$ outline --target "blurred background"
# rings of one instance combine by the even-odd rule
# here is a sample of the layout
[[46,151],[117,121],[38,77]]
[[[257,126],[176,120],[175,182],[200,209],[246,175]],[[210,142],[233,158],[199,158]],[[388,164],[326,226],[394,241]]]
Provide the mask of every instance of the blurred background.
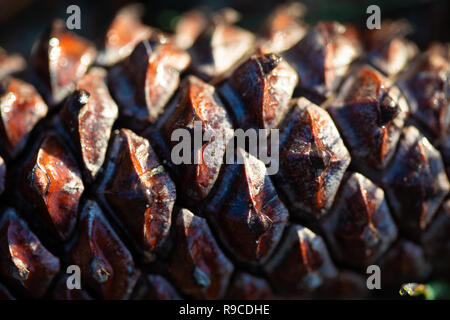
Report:
[[[199,7],[207,7],[213,10],[229,6],[241,12],[243,17],[238,24],[253,31],[258,30],[263,20],[275,6],[286,1],[278,0],[164,0],[154,1],[104,0],[95,1],[81,0],[61,0],[57,1],[41,0],[0,0],[0,46],[11,52],[17,52],[27,56],[35,39],[50,23],[56,17],[67,18],[66,9],[69,5],[76,4],[81,8],[81,29],[77,32],[93,41],[100,43],[107,27],[115,13],[119,8],[131,3],[140,2],[145,6],[144,23],[159,28],[165,31],[171,31],[181,13],[187,10]],[[450,41],[449,25],[450,5],[450,0],[385,0],[381,1],[367,0],[302,0],[307,8],[306,21],[311,24],[320,20],[335,20],[364,25],[367,18],[366,9],[368,5],[375,4],[380,6],[382,19],[391,18],[405,18],[409,20],[415,32],[409,37],[423,48],[433,41]]]

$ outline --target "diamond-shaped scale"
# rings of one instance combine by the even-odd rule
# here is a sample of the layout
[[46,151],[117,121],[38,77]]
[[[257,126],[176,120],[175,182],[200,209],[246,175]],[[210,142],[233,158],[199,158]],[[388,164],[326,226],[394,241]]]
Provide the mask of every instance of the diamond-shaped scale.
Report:
[[72,264],[79,266],[83,283],[92,289],[103,299],[110,300],[126,299],[130,295],[139,276],[140,272],[136,270],[132,256],[110,225],[104,216],[100,208],[96,202],[88,200],[81,209],[79,226],[76,236],[67,249],[69,258]]
[[[173,135],[176,131],[185,129],[194,134],[193,139],[196,139],[195,135],[201,132],[205,139],[207,131],[213,134],[208,139],[208,141],[201,141],[201,146],[192,150],[190,155],[190,163],[181,164],[174,167],[177,177],[177,184],[185,195],[194,200],[200,200],[206,198],[214,184],[218,176],[224,157],[226,144],[231,135],[232,124],[227,112],[216,92],[214,87],[206,83],[194,76],[188,76],[180,85],[179,93],[174,102],[176,106],[170,116],[164,123],[161,130],[164,139],[171,152],[175,151],[174,149],[180,142],[177,140],[173,142]],[[198,164],[194,163],[195,158],[199,158]],[[199,132],[195,132],[196,126]],[[193,144],[189,141],[189,145]]]
[[32,60],[32,64],[35,74],[37,87],[41,91],[49,106],[53,106],[61,102],[74,88],[76,83],[84,74],[90,65],[94,62],[96,55],[96,49],[91,43],[70,32],[65,29],[65,22],[61,20],[56,20],[44,34],[39,41],[33,54]]
[[305,13],[306,9],[304,5],[298,2],[293,2],[282,5],[279,5],[266,21],[264,26],[263,37],[263,47],[265,51],[276,53],[282,52],[289,49],[303,38],[307,31],[307,26],[301,19]]
[[120,113],[126,123],[132,128],[138,130],[142,130],[155,121],[163,111],[166,105],[178,87],[180,79],[180,73],[190,64],[190,57],[186,52],[178,48],[171,39],[160,33],[153,33],[151,39],[141,41],[134,49],[130,56],[117,65],[112,68],[108,74],[108,81],[111,92],[120,107]]
[[392,218],[384,196],[383,190],[375,185],[369,180],[359,173],[353,173],[348,177],[337,196],[335,205],[329,214],[322,219],[321,224],[324,234],[335,255],[339,261],[348,265],[361,268],[371,264],[384,254],[391,244],[397,238],[397,228]]
[[28,226],[17,214],[14,209],[8,208],[2,214],[0,221],[0,257],[0,275],[6,279],[19,289],[24,289],[28,294],[34,298],[39,298],[45,293],[53,279],[58,272],[60,267],[60,263],[59,259],[46,249],[34,233],[30,230]]
[[77,89],[68,99],[66,103],[59,113],[59,120],[78,154],[80,154],[85,176],[88,182],[92,182],[97,175],[104,161],[113,124],[118,116],[118,108],[116,104],[110,96],[104,80],[106,76],[106,71],[99,68],[93,68],[77,83]]
[[398,150],[395,156],[392,164],[385,172],[383,178],[383,184],[387,195],[394,212],[397,216],[400,226],[406,229],[408,232],[416,234],[422,232],[432,220],[440,204],[450,189],[450,185],[446,175],[441,155],[415,127],[407,126],[403,131]]
[[255,44],[255,38],[252,33],[232,24],[235,21],[227,19],[227,15],[224,11],[225,14],[217,14],[212,16],[208,21],[207,25],[197,38],[189,51],[192,58],[192,69],[194,74],[207,81],[218,79],[231,69],[240,60],[250,53]]
[[289,216],[288,212],[278,196],[267,173],[266,168],[262,162],[241,149],[237,149],[238,155],[243,158],[242,164],[227,165],[218,185],[217,191],[205,209],[205,215],[212,224],[213,228],[218,234],[222,241],[237,259],[253,264],[260,264],[267,260],[279,242],[284,228]]
[[174,246],[169,256],[168,265],[168,269],[171,276],[180,289],[185,293],[190,295],[198,299],[220,299],[224,295],[228,285],[229,280],[234,269],[233,265],[226,257],[218,246],[208,226],[206,220],[197,216],[185,209],[181,209],[178,213],[174,225]]
[[297,71],[299,78],[299,87],[317,96],[319,100],[328,97],[337,87],[348,69],[350,64],[360,53],[359,43],[355,37],[347,36],[347,32],[352,31],[341,24],[336,22],[320,22],[308,31],[306,35],[296,44],[291,48],[283,53],[283,56],[288,62]]
[[27,199],[33,210],[33,214],[39,214],[46,228],[57,235],[59,239],[66,240],[69,238],[75,227],[77,220],[79,202],[84,189],[81,173],[78,167],[76,160],[64,142],[55,131],[48,131],[40,140],[35,151],[25,165],[22,172],[22,181],[20,188],[22,195]]
[[142,24],[141,17],[143,11],[140,5],[130,5],[121,9],[116,15],[108,28],[105,38],[103,47],[99,54],[97,60],[101,65],[110,66],[115,64],[129,56],[137,44],[143,40],[150,38],[153,31],[151,27]]
[[364,169],[368,167],[378,169],[384,168],[393,155],[409,110],[405,99],[398,88],[392,85],[388,80],[375,70],[367,66],[363,66],[356,71],[344,84],[339,97],[328,109],[340,130],[344,139],[349,147],[352,159],[356,160],[358,165]]
[[2,147],[10,157],[14,158],[24,147],[28,139],[29,134],[39,120],[43,118],[47,115],[47,106],[41,97],[37,92],[33,86],[21,80],[10,77],[0,81],[0,114],[1,120],[0,125],[1,139],[0,139]]
[[444,46],[436,45],[431,47],[425,52],[420,55],[400,79],[399,84],[405,93],[413,116],[416,120],[425,125],[427,129],[431,131],[436,138],[444,137],[448,130],[450,123],[450,96],[449,92],[450,82],[450,65],[448,55]]
[[410,241],[401,239],[384,255],[377,264],[380,268],[381,278],[381,288],[395,288],[397,291],[399,286],[405,283],[425,281],[431,272],[431,266],[424,254],[422,247]]
[[251,127],[265,129],[276,128],[285,115],[289,108],[289,101],[297,84],[298,80],[297,74],[287,63],[282,57],[274,54],[258,54],[252,56],[233,72],[220,87],[220,92],[222,96],[227,102],[235,116],[240,127],[247,128]]
[[100,179],[96,192],[101,201],[107,206],[113,215],[118,220],[130,237],[148,260],[153,260],[155,252],[159,249],[169,233],[172,211],[176,197],[175,186],[151,147],[149,141],[135,134],[127,129],[122,129],[113,133],[111,150],[107,158],[104,175]]
[[382,22],[380,29],[370,29],[365,32],[364,37],[366,48],[368,52],[367,58],[369,62],[386,75],[393,76],[400,72],[417,53],[418,49],[413,42],[406,39],[405,36],[411,33],[412,29],[408,22],[404,20],[386,20]]
[[280,168],[278,173],[275,177],[279,187],[287,197],[293,207],[297,210],[293,213],[311,218],[312,217],[320,218],[331,206],[344,173],[350,162],[350,156],[331,118],[327,112],[303,97],[293,101],[294,105],[292,111],[286,118],[281,127],[279,157]]
[[302,297],[313,292],[325,283],[337,276],[337,271],[330,258],[324,242],[321,237],[314,233],[310,230],[299,225],[291,225],[287,230],[280,247],[277,249],[276,253],[265,266],[265,271],[270,282],[273,286],[279,290],[278,294],[283,296]]

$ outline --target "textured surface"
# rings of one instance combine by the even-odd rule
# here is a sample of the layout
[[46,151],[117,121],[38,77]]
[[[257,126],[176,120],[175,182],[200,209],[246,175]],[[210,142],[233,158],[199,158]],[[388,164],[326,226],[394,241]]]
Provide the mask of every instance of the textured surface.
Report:
[[[448,280],[450,266],[448,176],[450,171],[449,98],[449,50],[444,43],[419,48],[408,39],[412,31],[406,21],[384,21],[381,30],[368,31],[343,23],[326,21],[308,26],[304,21],[305,7],[294,3],[279,7],[252,32],[237,25],[239,14],[230,8],[218,11],[192,10],[175,20],[174,33],[165,33],[144,24],[141,7],[124,7],[105,27],[98,47],[88,40],[64,29],[63,21],[55,21],[36,42],[25,73],[25,59],[0,50],[0,299],[42,298],[64,300],[115,299],[348,299],[396,296],[402,282],[433,281],[437,276]],[[204,135],[202,142],[186,141],[191,147],[186,158],[213,161],[196,163],[175,163],[170,153],[180,145],[171,138],[180,128],[191,137],[197,130]],[[279,157],[276,144],[265,150],[264,143],[278,137],[278,131],[261,130],[258,155],[249,138],[243,145],[229,145],[232,129],[279,129]],[[374,264],[381,267],[382,291],[368,291],[366,267]],[[73,263],[80,267],[82,289],[68,290],[66,268]],[[269,151],[279,169],[273,176],[262,151]],[[212,130],[225,137],[224,141],[204,134]],[[236,151],[237,159],[229,159],[228,150]]]

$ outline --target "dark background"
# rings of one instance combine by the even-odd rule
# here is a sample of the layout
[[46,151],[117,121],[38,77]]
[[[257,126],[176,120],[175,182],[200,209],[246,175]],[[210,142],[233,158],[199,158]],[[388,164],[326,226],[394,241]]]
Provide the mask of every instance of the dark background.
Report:
[[[62,0],[58,1],[38,0],[0,0],[0,46],[11,52],[18,52],[26,56],[30,53],[33,42],[55,17],[67,18],[66,8],[73,3],[81,7],[81,29],[79,33],[100,44],[107,27],[115,12],[123,5],[140,1],[117,0],[99,1],[77,0]],[[367,17],[366,9],[369,4],[376,4],[380,6],[382,19],[391,18],[407,18],[411,23],[415,31],[410,37],[423,48],[433,41],[450,42],[449,26],[450,0],[386,0],[382,1],[368,0],[302,0],[308,9],[305,19],[309,24],[322,20],[335,20],[364,25]],[[213,9],[219,9],[229,5],[242,13],[242,19],[238,24],[253,31],[258,30],[263,20],[277,4],[285,2],[276,0],[151,0],[142,2],[145,8],[144,22],[150,25],[170,32],[178,16],[183,12],[190,9],[203,6]]]

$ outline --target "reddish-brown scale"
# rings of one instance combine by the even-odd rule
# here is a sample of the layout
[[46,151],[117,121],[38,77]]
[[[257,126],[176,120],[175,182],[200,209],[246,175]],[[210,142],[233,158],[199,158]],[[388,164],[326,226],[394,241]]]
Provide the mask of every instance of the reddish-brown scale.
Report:
[[400,285],[411,282],[420,282],[425,280],[430,275],[431,267],[424,254],[423,249],[419,246],[409,241],[404,240],[400,240],[389,250],[377,264],[379,265],[381,273],[381,288],[396,288],[397,290]]
[[450,268],[450,236],[449,232],[450,228],[450,200],[446,200],[436,215],[436,217],[422,236],[421,241],[423,247],[426,255],[433,264],[433,270],[438,273],[448,275]]
[[192,10],[183,14],[178,21],[175,30],[175,41],[178,46],[183,49],[188,49],[193,45],[195,41],[207,25],[207,19],[206,15],[202,12],[198,10]]
[[443,47],[434,46],[419,56],[399,81],[401,87],[405,92],[410,108],[412,116],[418,121],[426,126],[427,129],[431,131],[436,138],[440,138],[445,136],[448,130],[450,123],[450,96],[448,92],[450,85],[450,69],[449,58],[445,55]]
[[271,284],[279,292],[276,292],[282,296],[298,297],[299,298],[311,293],[321,286],[337,276],[337,271],[330,258],[324,242],[321,237],[315,234],[310,230],[298,225],[291,225],[287,230],[282,242],[274,255],[265,266],[265,271]]
[[77,219],[79,202],[84,189],[80,171],[74,158],[68,148],[55,132],[48,132],[41,139],[37,149],[31,159],[24,167],[22,175],[23,182],[20,186],[20,190],[29,202],[33,210],[40,214],[44,223],[53,232],[62,240],[67,240],[74,230]]
[[119,62],[129,56],[137,44],[142,41],[151,37],[153,31],[151,27],[142,24],[141,19],[143,11],[140,5],[131,5],[122,9],[117,13],[107,31],[104,43],[104,46],[97,59],[97,60],[101,65],[110,66]]
[[289,217],[287,209],[278,197],[265,168],[264,163],[241,149],[237,149],[238,156],[243,158],[242,164],[226,165],[225,170],[218,183],[217,192],[208,204],[205,210],[205,215],[222,241],[232,253],[235,258],[250,264],[261,264],[265,262],[279,242],[286,223]]
[[275,178],[280,188],[297,211],[297,215],[320,218],[331,206],[343,175],[350,162],[350,157],[335,126],[327,112],[304,98],[294,100],[293,111],[288,115],[281,126],[280,139],[280,169]]
[[233,277],[226,294],[225,299],[238,300],[264,300],[273,299],[274,297],[273,293],[269,285],[265,279],[258,277],[252,275],[244,272],[239,272],[233,276]]
[[394,76],[400,72],[418,52],[418,49],[415,44],[405,38],[411,31],[411,26],[405,20],[398,20],[394,21],[386,20],[383,21],[380,29],[375,29],[367,30],[364,37],[366,50],[368,51],[368,61],[380,71],[389,76]]
[[181,209],[177,216],[174,228],[174,246],[169,256],[168,267],[169,272],[172,278],[179,288],[186,294],[198,299],[220,299],[225,293],[230,278],[234,268],[232,263],[227,259],[218,246],[209,228],[205,219],[195,216],[189,211],[185,209]]
[[128,58],[116,66],[112,68],[108,74],[108,80],[112,95],[116,100],[120,108],[119,110],[122,117],[130,127],[140,130],[146,128],[149,124],[154,122],[164,110],[164,108],[178,87],[180,78],[180,73],[187,68],[190,62],[190,57],[185,51],[180,49],[168,38],[162,34],[158,33],[153,33],[152,37],[139,43]]
[[163,277],[159,275],[147,275],[142,277],[135,290],[133,297],[134,300],[180,300],[181,298],[171,284]]
[[[177,173],[177,185],[180,186],[180,190],[191,199],[196,200],[202,200],[208,195],[218,176],[224,157],[226,144],[229,138],[232,127],[231,121],[223,104],[215,91],[214,87],[193,76],[189,76],[181,83],[179,93],[174,102],[175,107],[168,119],[164,123],[161,130],[167,146],[169,146],[170,152],[180,141],[172,141],[172,135],[176,129],[185,129],[191,131],[194,127],[194,122],[201,122],[201,127],[202,135],[206,138],[205,132],[210,131],[214,136],[209,137],[209,141],[203,142],[200,149],[191,151],[191,164],[184,164],[176,166],[175,170]],[[201,161],[197,164],[194,163],[194,156],[195,152]]]
[[49,299],[56,300],[69,300],[71,301],[92,300],[92,298],[84,289],[80,289],[74,288],[69,289],[69,284],[73,285],[72,284],[72,280],[66,275],[61,275],[58,279],[54,285],[48,297]]
[[228,21],[226,17],[215,15],[208,23],[189,50],[192,60],[192,70],[194,74],[207,81],[212,80],[215,82],[223,76],[229,71],[254,48],[255,42],[255,38],[253,34],[232,24],[234,22]]
[[268,52],[278,53],[283,52],[289,49],[303,38],[307,31],[307,25],[299,19],[304,15],[306,9],[303,4],[296,2],[281,5],[271,14],[264,25],[263,36],[263,49]]
[[65,22],[61,20],[56,20],[39,41],[33,53],[32,62],[32,66],[36,76],[37,86],[50,106],[53,106],[59,103],[75,88],[75,84],[85,73],[90,65],[94,62],[96,55],[96,49],[92,44],[76,35],[65,30]]
[[21,80],[10,77],[0,81],[0,129],[1,145],[8,155],[13,158],[20,152],[21,152],[27,141],[29,134],[39,120],[45,117],[47,113],[47,106],[41,97],[34,88],[33,86]]
[[101,179],[97,188],[97,194],[104,204],[109,207],[114,216],[118,219],[137,246],[148,260],[153,260],[156,252],[161,246],[169,233],[172,211],[176,196],[175,186],[151,147],[149,141],[135,134],[127,129],[122,129],[113,133],[111,149],[106,162],[105,172]]
[[376,71],[368,66],[362,66],[344,84],[338,98],[327,107],[349,147],[352,158],[356,160],[356,165],[364,171],[384,168],[392,157],[394,153],[409,110],[405,99],[398,88],[391,85],[389,81]]
[[290,49],[283,53],[283,57],[292,65],[297,72],[299,77],[299,87],[318,96],[322,99],[329,96],[337,87],[347,71],[350,64],[359,54],[359,43],[352,38],[345,37],[346,27],[336,22],[321,22],[311,29],[308,32],[299,42]]
[[323,218],[320,223],[324,234],[333,253],[340,262],[353,267],[363,268],[373,263],[386,252],[389,247],[397,237],[397,228],[392,218],[384,196],[384,192],[365,177],[358,173],[353,173],[347,179],[336,199],[336,203],[329,215]]
[[107,300],[112,300],[127,299],[130,295],[139,277],[140,273],[136,268],[131,254],[119,238],[106,219],[96,202],[90,200],[85,203],[80,214],[80,221],[77,235],[69,246],[68,253],[71,263],[80,266],[81,272],[82,282],[95,291],[100,298]]
[[0,47],[0,80],[4,78],[9,75],[22,71],[26,66],[26,62],[23,57],[17,54],[9,54],[4,50]]
[[59,114],[59,120],[62,125],[69,136],[71,141],[81,158],[85,175],[88,182],[92,182],[96,177],[104,161],[113,124],[118,116],[118,108],[116,104],[109,94],[108,90],[104,81],[106,76],[106,71],[99,68],[93,68],[77,83],[77,89],[68,99],[65,105],[61,110]]
[[450,185],[446,175],[441,155],[415,127],[409,126],[404,129],[398,150],[391,165],[384,173],[382,181],[384,187],[394,214],[396,214],[399,221],[399,226],[403,228],[411,234],[416,235],[424,231],[432,220],[438,208],[450,189]]
[[0,283],[0,301],[11,300],[17,300],[14,297],[5,286]]
[[289,101],[298,82],[298,78],[296,72],[280,56],[273,54],[259,54],[252,56],[232,73],[232,75],[221,85],[220,90],[221,95],[226,99],[238,122],[241,127],[246,128],[252,127],[264,129],[269,129],[277,127],[289,109]]
[[0,222],[0,261],[0,275],[5,279],[13,286],[24,289],[32,298],[39,298],[45,293],[54,277],[58,273],[60,266],[59,259],[56,257],[43,246],[40,241],[23,220],[19,218],[14,209],[7,209],[3,213]]

